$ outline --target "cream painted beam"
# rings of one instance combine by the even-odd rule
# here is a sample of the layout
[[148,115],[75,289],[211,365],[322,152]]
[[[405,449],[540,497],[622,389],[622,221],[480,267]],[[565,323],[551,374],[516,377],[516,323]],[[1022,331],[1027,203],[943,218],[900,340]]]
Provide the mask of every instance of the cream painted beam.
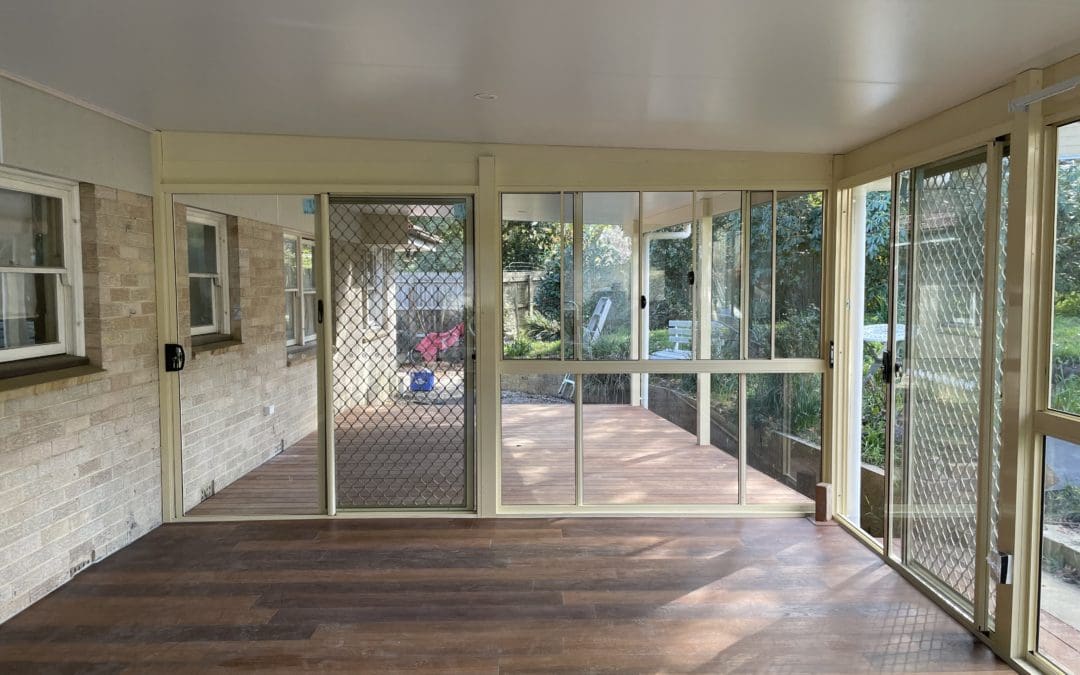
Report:
[[498,156],[493,182],[502,190],[578,189],[582,190],[797,189],[826,189],[832,182],[832,156],[821,154],[601,148],[431,142],[243,134],[163,132],[161,182],[175,192],[351,192],[351,186],[365,193],[383,188],[386,193],[399,193],[411,186],[423,195],[475,186],[477,161],[484,156]]

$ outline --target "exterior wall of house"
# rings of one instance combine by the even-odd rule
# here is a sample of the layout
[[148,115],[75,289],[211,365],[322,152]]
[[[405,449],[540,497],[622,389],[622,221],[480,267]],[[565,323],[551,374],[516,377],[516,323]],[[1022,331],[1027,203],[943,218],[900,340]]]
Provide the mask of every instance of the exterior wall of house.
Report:
[[314,352],[294,356],[291,363],[285,347],[283,231],[279,226],[226,214],[230,252],[230,299],[233,341],[193,348],[190,333],[190,303],[187,273],[186,205],[175,205],[178,312],[181,340],[188,354],[188,363],[181,375],[181,410],[184,506],[187,511],[317,429],[317,379]]
[[81,234],[84,274],[87,356],[103,371],[0,393],[0,623],[63,584],[84,567],[118,550],[161,523],[159,420],[153,235],[151,198],[137,194],[85,183],[80,185]]

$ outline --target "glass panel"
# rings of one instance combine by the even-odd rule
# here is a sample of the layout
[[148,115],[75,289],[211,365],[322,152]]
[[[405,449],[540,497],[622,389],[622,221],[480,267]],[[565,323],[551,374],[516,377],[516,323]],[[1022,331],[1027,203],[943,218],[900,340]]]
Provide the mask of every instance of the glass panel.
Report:
[[709,289],[709,319],[712,323],[709,358],[716,359],[740,359],[741,316],[742,240],[742,192],[736,191],[698,193],[698,213],[705,223],[711,224],[711,248],[709,252],[711,265],[711,284]]
[[0,275],[0,349],[9,349],[55,343],[59,342],[57,295],[57,277],[53,274],[36,274],[6,273]]
[[896,353],[894,362],[900,366],[892,388],[892,427],[891,502],[892,538],[889,549],[891,555],[898,560],[902,560],[906,525],[907,484],[908,436],[907,431],[910,427],[909,415],[911,394],[910,378],[904,375],[911,370],[907,357],[907,334],[909,291],[909,276],[911,253],[911,237],[913,225],[911,170],[897,173],[896,216],[896,245],[893,252],[893,272],[895,281],[894,298],[894,345]]
[[285,291],[285,336],[287,341],[291,342],[296,340],[296,320],[295,316],[297,304],[296,303],[298,295],[296,291]]
[[747,502],[752,504],[771,503],[812,503],[815,487],[821,476],[822,374],[750,374],[745,376],[747,383]]
[[572,278],[572,248],[571,231],[573,218],[572,195],[566,195],[562,198],[571,204],[560,219],[560,194],[504,194],[502,198],[503,331],[504,339],[504,358],[523,359],[560,358],[563,328],[560,318],[565,306],[563,282]]
[[1058,128],[1058,144],[1054,303],[1050,404],[1053,409],[1080,415],[1080,122]]
[[291,237],[284,237],[283,241],[284,255],[284,287],[287,289],[298,289],[298,254],[297,247],[298,239]]
[[62,201],[56,198],[0,188],[0,266],[13,267],[60,267],[64,265],[63,254]]
[[977,489],[981,390],[985,217],[987,163],[981,154],[917,170],[911,291],[911,313],[907,334],[910,389],[909,503],[906,510],[911,514],[906,541],[907,562],[940,582],[942,589],[970,611],[974,601]]
[[821,354],[821,295],[823,210],[824,192],[778,192],[776,208],[776,269],[783,271],[776,277],[775,306],[776,358],[819,358]]
[[314,264],[314,244],[309,241],[305,240],[302,242],[301,265],[303,276],[302,282],[304,291],[314,291],[316,287],[315,281]]
[[213,279],[206,277],[189,277],[191,321],[190,325],[193,329],[213,326],[215,322],[214,305],[214,298],[215,288]]
[[188,274],[217,274],[217,227],[199,223],[188,222],[187,226],[188,234]]
[[772,352],[773,232],[772,224],[773,216],[773,192],[751,192],[749,257],[750,273],[750,314],[748,358],[771,358]]
[[[719,449],[697,435],[698,411],[697,374],[613,374],[583,376],[582,413],[585,503],[592,504],[731,504],[738,502],[738,464],[736,439],[734,456]],[[723,401],[715,414],[722,424],[731,424],[729,401]],[[716,440],[731,449],[730,436],[722,435]]]
[[304,313],[304,335],[307,340],[315,337],[317,330],[316,325],[317,311],[316,307],[317,297],[315,293],[303,293]]
[[630,320],[631,312],[630,293],[632,269],[633,235],[638,215],[638,192],[624,193],[587,193],[583,194],[582,263],[582,294],[581,329],[582,355],[585,360],[624,360],[630,357]]
[[[740,376],[736,374],[712,374],[709,378],[710,385],[709,398],[710,421],[709,443],[720,452],[713,455],[713,461],[718,465],[726,466],[733,462],[737,471],[739,452],[740,425],[739,410],[739,384]],[[730,502],[737,502],[737,486],[738,478],[736,473],[735,480],[735,495],[729,498]],[[762,478],[754,477],[755,485]]]
[[1042,530],[1038,651],[1068,672],[1080,673],[1080,446],[1054,438],[1046,437],[1045,444],[1042,513]]
[[691,282],[696,251],[693,221],[692,192],[646,192],[641,195],[644,210],[641,234],[642,266],[644,270],[641,293],[647,299],[642,340],[642,357],[652,359],[691,359],[695,353],[694,288]]
[[503,375],[501,402],[501,461],[502,503],[510,505],[563,505],[576,503],[575,466],[575,421],[572,379],[568,385],[562,375]]
[[[887,350],[889,330],[891,267],[890,262],[892,202],[892,181],[888,178],[854,188],[851,207],[852,221],[852,306],[856,311],[852,347],[856,363],[862,364],[852,375],[852,407],[862,412],[855,421],[856,431],[853,453],[848,461],[847,514],[862,530],[883,543],[886,496],[885,466],[888,425],[887,385],[883,356]],[[781,328],[777,325],[779,351]]]

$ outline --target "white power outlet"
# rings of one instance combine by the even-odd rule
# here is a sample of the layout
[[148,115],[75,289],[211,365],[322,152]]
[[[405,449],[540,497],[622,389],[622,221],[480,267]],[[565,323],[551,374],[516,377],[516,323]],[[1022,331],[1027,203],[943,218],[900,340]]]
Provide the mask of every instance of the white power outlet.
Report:
[[263,407],[264,416],[270,416],[274,415],[276,409],[274,404],[268,404]]

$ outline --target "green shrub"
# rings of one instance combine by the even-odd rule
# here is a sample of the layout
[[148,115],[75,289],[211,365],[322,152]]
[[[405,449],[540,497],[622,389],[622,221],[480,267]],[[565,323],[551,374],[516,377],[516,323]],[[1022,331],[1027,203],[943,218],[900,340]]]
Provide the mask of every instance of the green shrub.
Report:
[[561,329],[559,320],[556,318],[550,318],[536,312],[531,312],[526,317],[524,331],[526,335],[529,339],[547,342],[560,340],[561,336]]
[[529,356],[532,351],[532,342],[523,335],[520,335],[512,341],[504,344],[504,356],[507,358],[523,358]]

